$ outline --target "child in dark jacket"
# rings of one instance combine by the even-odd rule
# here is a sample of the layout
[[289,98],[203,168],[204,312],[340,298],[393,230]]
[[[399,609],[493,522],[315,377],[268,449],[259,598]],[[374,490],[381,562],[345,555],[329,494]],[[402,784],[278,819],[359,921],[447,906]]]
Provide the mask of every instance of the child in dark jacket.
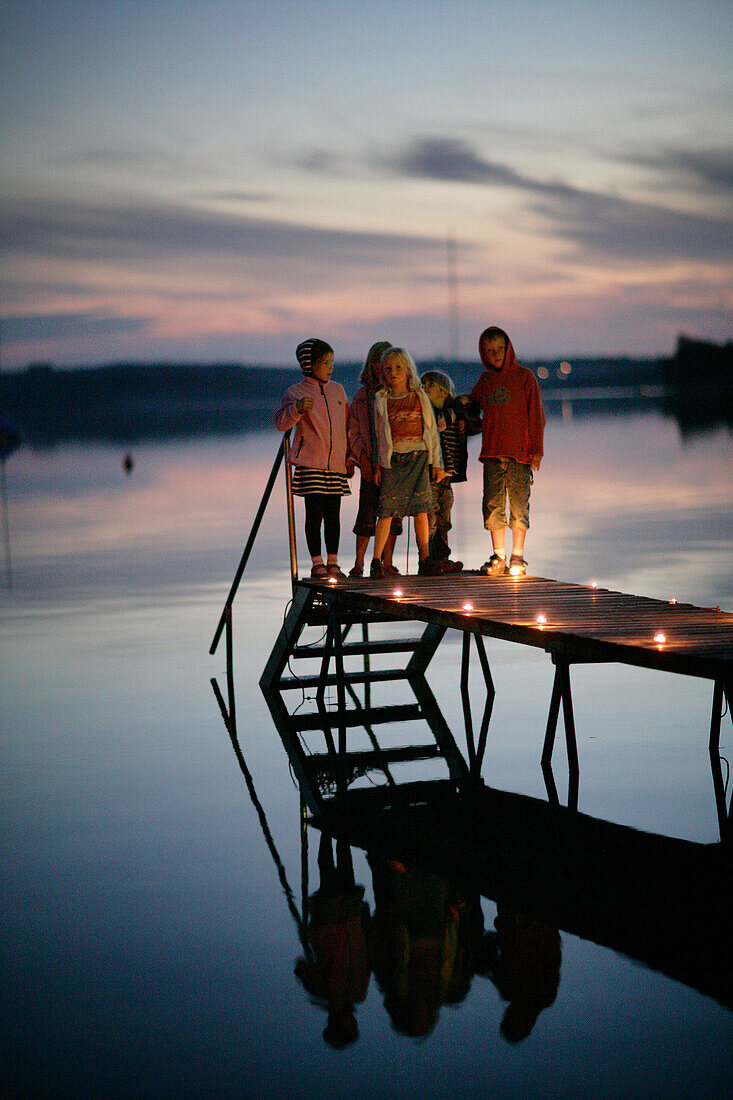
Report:
[[[348,402],[343,387],[330,379],[333,369],[333,349],[324,341],[312,337],[297,346],[296,355],[305,378],[287,390],[275,415],[275,426],[282,431],[293,429],[289,460],[292,466],[292,492],[304,498],[306,543],[312,560],[311,577],[345,579],[345,575],[338,566],[341,497],[350,493],[347,477],[353,476],[353,466],[347,463]],[[321,529],[322,525],[328,562],[323,561],[321,546]]]
[[421,375],[421,383],[432,404],[438,430],[442,456],[442,464],[445,476],[439,481],[431,479],[432,508],[429,514],[429,555],[443,573],[456,572],[463,568],[463,563],[450,560],[451,551],[447,539],[451,526],[451,513],[454,499],[452,485],[456,472],[456,462],[459,456],[460,443],[459,416],[452,402],[455,395],[455,388],[451,377],[442,371],[432,370]]
[[[481,573],[498,577],[506,572],[516,576],[525,574],[527,565],[523,555],[526,532],[529,527],[529,501],[532,472],[539,469],[543,453],[543,436],[545,420],[538,383],[532,372],[517,362],[511,341],[504,330],[493,326],[486,329],[480,337],[479,350],[484,369],[470,396],[471,402],[482,411],[482,445],[479,457],[484,469],[483,514],[485,528],[491,532],[493,551],[491,557],[481,568]],[[510,510],[508,525],[512,532],[512,553],[508,567],[506,562],[505,537],[507,496]]]

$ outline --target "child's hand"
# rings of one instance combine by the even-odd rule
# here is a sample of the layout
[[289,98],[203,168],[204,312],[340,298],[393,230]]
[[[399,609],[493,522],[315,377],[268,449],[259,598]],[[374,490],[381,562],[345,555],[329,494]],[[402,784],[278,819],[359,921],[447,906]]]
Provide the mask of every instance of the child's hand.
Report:
[[355,463],[353,459],[347,457],[346,464],[346,474],[348,478],[352,478],[354,476],[355,468]]
[[531,455],[530,458],[530,463],[531,469],[537,471],[539,470],[542,458],[542,455]]
[[444,469],[443,469],[434,465],[433,470],[433,477],[437,484],[439,483],[447,477],[449,476]]
[[296,410],[299,414],[303,414],[313,408],[314,402],[313,397],[308,397],[297,400],[296,404]]
[[360,464],[361,475],[367,482],[375,482],[375,472],[369,459],[365,455]]
[[374,483],[380,486],[382,477],[381,472],[381,467],[377,465],[374,469]]

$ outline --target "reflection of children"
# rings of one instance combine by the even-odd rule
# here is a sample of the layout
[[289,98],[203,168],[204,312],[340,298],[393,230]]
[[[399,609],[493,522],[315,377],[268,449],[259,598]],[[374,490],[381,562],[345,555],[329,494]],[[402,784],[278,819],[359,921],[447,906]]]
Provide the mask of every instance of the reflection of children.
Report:
[[381,487],[371,576],[384,577],[385,571],[381,556],[389,534],[393,517],[413,516],[420,561],[418,572],[423,575],[436,574],[439,570],[429,557],[429,535],[428,514],[432,506],[428,466],[433,465],[433,476],[439,481],[444,475],[441,464],[440,447],[435,419],[429,399],[420,385],[412,358],[404,348],[390,348],[383,355],[381,365],[384,387],[377,394],[375,400],[375,417],[379,465],[374,474]]
[[538,383],[531,371],[518,364],[510,338],[502,329],[493,326],[483,331],[478,348],[485,369],[469,396],[482,412],[482,445],[479,458],[484,467],[483,513],[485,527],[491,534],[493,549],[492,557],[480,568],[483,574],[499,576],[507,572],[504,529],[507,525],[505,503],[508,495],[510,512],[509,521],[513,542],[508,572],[512,575],[522,575],[527,571],[523,553],[526,532],[529,527],[529,498],[533,470],[539,470],[543,452],[544,415]]
[[452,481],[456,472],[456,459],[459,446],[459,418],[451,400],[455,397],[455,389],[452,379],[444,372],[433,370],[421,375],[421,382],[432,404],[438,430],[442,456],[442,464],[445,475],[440,481],[431,480],[432,506],[429,516],[429,553],[431,560],[439,566],[441,572],[456,572],[462,570],[463,562],[451,561],[447,535],[451,528],[451,514],[453,503]]
[[332,839],[322,832],[318,859],[321,876],[320,888],[309,899],[309,937],[315,960],[299,959],[294,970],[308,992],[328,1010],[328,1021],[323,1034],[325,1041],[335,1048],[343,1048],[358,1039],[358,1027],[354,1012],[354,1004],[363,1002],[367,993],[371,972],[369,945],[369,910],[364,900],[364,887],[355,885],[350,846],[345,841],[337,840],[337,861],[334,865]]
[[492,979],[503,999],[509,1002],[500,1029],[507,1042],[518,1043],[529,1035],[541,1011],[551,1005],[556,999],[560,978],[561,954],[561,942],[558,930],[518,912],[499,905],[495,921],[498,955],[493,970]]
[[[348,404],[343,386],[330,380],[333,369],[333,349],[322,340],[312,338],[301,343],[296,349],[296,356],[305,377],[287,390],[275,415],[275,426],[282,431],[294,429],[290,450],[290,462],[293,466],[292,493],[304,497],[306,542],[312,559],[311,577],[346,577],[338,565],[341,496],[350,494],[347,477],[353,475],[353,468],[347,469],[347,438]],[[321,553],[321,525],[323,529],[327,556],[326,565]]]
[[451,883],[443,877],[396,861],[370,856],[375,898],[374,933],[374,971],[384,995],[384,1003],[396,1031],[417,1038],[429,1034],[436,1025],[441,1007],[453,986],[458,950],[462,903]]
[[[348,575],[355,577],[362,577],[366,550],[370,539],[374,536],[376,527],[376,513],[380,492],[374,476],[376,444],[374,416],[374,403],[376,392],[383,385],[379,367],[381,355],[392,345],[385,341],[375,343],[370,349],[360,376],[360,385],[350,405],[348,435],[349,455],[359,468],[361,474],[358,510],[353,530],[356,537],[356,562]],[[384,548],[383,559],[386,575],[395,575],[398,571],[393,564],[393,552],[396,539],[401,530],[401,521],[394,519]]]

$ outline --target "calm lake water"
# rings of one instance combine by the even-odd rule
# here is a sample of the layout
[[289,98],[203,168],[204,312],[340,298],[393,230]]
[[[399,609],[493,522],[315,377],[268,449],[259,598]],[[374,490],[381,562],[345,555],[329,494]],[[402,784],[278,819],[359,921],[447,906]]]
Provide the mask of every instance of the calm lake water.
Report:
[[[690,984],[561,928],[550,931],[561,952],[530,1033],[517,1042],[505,1038],[508,992],[490,965],[474,969],[417,1038],[394,1026],[383,976],[372,975],[354,1014],[359,1036],[342,1050],[325,1042],[326,1013],[293,971],[304,951],[283,885],[302,908],[300,797],[258,683],[290,596],[283,488],[277,487],[234,609],[235,673],[239,744],[252,780],[248,789],[209,682],[224,684],[224,646],[211,658],[208,648],[279,442],[276,432],[138,445],[132,474],[125,476],[119,447],[67,445],[48,451],[17,450],[6,462],[13,587],[0,592],[0,712],[3,758],[2,827],[4,1001],[2,1019],[4,1093],[15,1096],[185,1097],[428,1096],[722,1096],[731,1088],[731,1010]],[[733,610],[733,475],[729,435],[721,429],[683,441],[675,423],[654,412],[549,419],[544,466],[535,479],[526,553],[533,574]],[[618,666],[573,668],[582,814],[664,837],[712,845],[720,836],[707,742],[712,691],[708,682]],[[540,651],[489,640],[488,651],[497,692],[482,775],[491,788],[546,799],[539,761],[552,682],[552,665]],[[488,557],[488,537],[480,526],[480,465],[472,460],[469,484],[456,487],[453,552],[473,569]],[[464,744],[459,694],[460,641],[448,634],[427,676],[459,745]],[[376,864],[354,848],[354,873],[372,917],[377,917]],[[472,919],[488,948],[495,940],[496,900],[473,899]],[[352,563],[354,497],[343,505],[342,563]],[[318,833],[308,829],[309,891],[318,886]],[[720,752],[730,755],[731,722],[724,717]],[[556,752],[558,789],[564,785],[562,746]]]

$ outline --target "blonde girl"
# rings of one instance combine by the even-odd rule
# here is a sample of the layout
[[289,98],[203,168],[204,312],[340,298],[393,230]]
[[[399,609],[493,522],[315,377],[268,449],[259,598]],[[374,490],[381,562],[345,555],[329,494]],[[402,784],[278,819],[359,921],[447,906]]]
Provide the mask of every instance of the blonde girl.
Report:
[[429,529],[428,514],[432,505],[429,467],[433,466],[434,476],[439,480],[443,475],[441,453],[436,424],[432,406],[420,383],[413,360],[405,348],[386,349],[381,360],[381,370],[384,386],[375,396],[375,424],[379,466],[375,470],[375,480],[380,487],[374,550],[370,573],[374,577],[386,576],[381,558],[394,517],[413,516],[420,561],[418,571],[420,575],[438,574],[441,570],[428,558]]

